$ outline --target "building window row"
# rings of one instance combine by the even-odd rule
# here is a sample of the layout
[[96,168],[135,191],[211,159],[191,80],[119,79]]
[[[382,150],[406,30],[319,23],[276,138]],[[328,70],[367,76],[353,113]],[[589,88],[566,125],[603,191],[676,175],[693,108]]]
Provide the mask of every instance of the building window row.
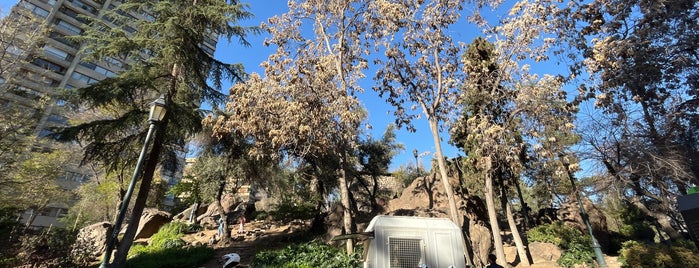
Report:
[[99,81],[99,80],[84,74],[77,71],[76,71],[72,73],[71,78],[81,81],[89,85]]
[[83,14],[80,14],[77,12],[66,6],[62,6],[60,9],[60,12],[67,16],[72,18],[82,23],[86,24],[90,23],[89,22],[86,18],[81,16]]
[[60,28],[66,30],[72,34],[76,35],[80,35],[82,33],[82,29],[81,28],[63,20],[59,19],[57,19],[55,24]]
[[98,73],[102,74],[108,77],[112,77],[117,76],[115,75],[117,74],[112,71],[100,66],[93,63],[85,62],[81,62],[80,65],[89,69],[93,70]]
[[50,34],[50,38],[59,42],[69,47],[76,49],[76,50],[79,49],[79,43],[75,41],[71,40],[70,40],[64,35],[60,33],[56,32],[51,32]]
[[97,9],[94,7],[82,1],[78,0],[69,0],[67,1],[78,7],[94,15],[98,14],[97,13]]
[[32,61],[32,64],[41,68],[52,71],[52,72],[63,75],[65,72],[65,67],[47,60],[39,58],[37,58]]
[[25,8],[29,10],[36,15],[40,17],[45,18],[49,15],[50,12],[44,9],[26,1],[20,1],[20,5]]
[[48,54],[58,58],[62,60],[71,61],[72,61],[74,57],[75,56],[71,54],[54,47],[47,45],[45,46],[44,47],[44,51]]

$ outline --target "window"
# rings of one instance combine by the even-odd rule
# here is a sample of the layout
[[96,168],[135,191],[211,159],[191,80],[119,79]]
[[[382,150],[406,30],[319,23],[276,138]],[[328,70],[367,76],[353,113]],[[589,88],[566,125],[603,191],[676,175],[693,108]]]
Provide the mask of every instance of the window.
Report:
[[72,18],[80,22],[87,24],[88,22],[88,20],[83,17],[80,16],[80,14],[71,9],[66,6],[62,6],[60,9],[60,10],[63,14]]
[[103,60],[109,64],[107,65],[112,65],[117,67],[120,68],[124,68],[124,63],[114,58],[110,57],[105,57]]
[[67,2],[69,2],[78,7],[92,14],[97,14],[97,9],[92,6],[85,3],[79,0],[70,0]]
[[56,26],[65,30],[74,35],[78,35],[82,33],[82,29],[79,27],[60,19],[56,21]]
[[66,69],[62,66],[52,62],[43,59],[37,58],[32,61],[32,65],[33,64],[44,69],[53,71],[54,72],[60,74],[64,74]]
[[97,65],[93,63],[85,62],[81,62],[80,65],[87,68],[91,69],[98,73],[102,74],[108,77],[113,77],[117,75],[112,71],[105,68]]
[[49,11],[46,10],[28,2],[24,1],[20,1],[20,5],[29,10],[33,13],[40,17],[45,18],[49,15]]
[[117,75],[113,72],[109,70],[99,66],[96,66],[96,68],[94,70],[99,73],[103,74],[108,77],[113,77]]
[[74,58],[74,56],[66,52],[51,46],[46,46],[44,47],[44,51],[48,54],[55,57],[60,58],[58,59],[70,61]]
[[52,39],[57,41],[63,44],[72,48],[77,49],[79,48],[79,43],[76,42],[68,39],[67,40],[66,36],[61,34],[57,32],[51,32],[50,36]]
[[409,268],[418,267],[419,263],[423,263],[421,247],[421,239],[407,238],[403,238],[389,237],[389,245],[390,267],[393,268]]
[[100,81],[96,79],[81,73],[76,71],[71,75],[71,78],[81,81],[87,84],[91,84]]

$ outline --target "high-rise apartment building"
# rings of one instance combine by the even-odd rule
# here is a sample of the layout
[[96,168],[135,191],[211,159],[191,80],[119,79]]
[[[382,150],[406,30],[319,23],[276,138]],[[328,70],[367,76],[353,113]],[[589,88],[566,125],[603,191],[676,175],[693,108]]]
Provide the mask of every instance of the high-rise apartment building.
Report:
[[[88,22],[87,17],[103,19],[104,11],[112,9],[122,2],[115,0],[20,0],[13,9],[23,8],[30,11],[38,17],[44,19],[49,28],[39,47],[16,72],[11,80],[0,77],[0,84],[5,83],[11,84],[11,89],[0,95],[0,105],[20,105],[36,112],[37,122],[34,133],[40,137],[48,135],[52,127],[64,125],[69,121],[63,108],[65,103],[55,98],[44,98],[55,96],[58,90],[84,87],[91,84],[117,75],[130,64],[114,58],[105,58],[98,62],[86,62],[78,55],[82,45],[67,37],[82,35]],[[65,208],[57,208],[45,215],[54,219],[37,219],[36,224],[40,226],[56,225],[55,217],[63,215]],[[181,177],[181,167],[179,172],[162,173],[165,179],[171,185]],[[213,55],[216,44],[215,38],[208,38],[206,43],[201,45],[203,49]],[[154,19],[146,12],[138,14],[123,14],[136,21]],[[83,182],[87,180],[88,176],[69,171],[70,177],[62,179]],[[127,25],[123,29],[136,31],[135,27]],[[53,100],[49,104],[39,102],[46,99]]]

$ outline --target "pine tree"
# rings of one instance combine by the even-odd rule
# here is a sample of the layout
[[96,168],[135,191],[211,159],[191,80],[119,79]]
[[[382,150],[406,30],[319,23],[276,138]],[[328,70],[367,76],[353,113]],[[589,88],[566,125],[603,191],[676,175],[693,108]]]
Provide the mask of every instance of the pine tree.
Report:
[[[82,42],[85,60],[114,62],[118,61],[124,64],[125,71],[119,75],[77,90],[73,94],[80,111],[100,109],[113,112],[111,116],[82,123],[62,129],[57,135],[60,140],[84,142],[86,146],[83,160],[107,163],[124,163],[128,159],[136,159],[135,155],[125,155],[121,153],[133,147],[138,148],[144,139],[148,104],[160,95],[164,96],[169,110],[157,129],[152,147],[145,165],[140,189],[136,198],[127,231],[119,245],[114,261],[115,267],[123,266],[142,213],[155,170],[162,152],[164,161],[175,159],[176,149],[182,146],[186,138],[201,130],[202,112],[198,109],[204,102],[215,106],[225,101],[225,95],[220,92],[222,79],[241,81],[246,76],[241,65],[224,63],[215,59],[203,47],[208,38],[222,36],[228,39],[238,38],[242,45],[249,45],[245,38],[247,34],[257,32],[257,28],[237,26],[238,21],[253,16],[246,9],[246,5],[236,1],[214,0],[170,1],[127,1],[111,10],[104,10],[104,20],[92,19],[83,36],[75,38]],[[144,19],[133,21],[130,14],[141,14]],[[118,168],[112,165],[111,170]]]

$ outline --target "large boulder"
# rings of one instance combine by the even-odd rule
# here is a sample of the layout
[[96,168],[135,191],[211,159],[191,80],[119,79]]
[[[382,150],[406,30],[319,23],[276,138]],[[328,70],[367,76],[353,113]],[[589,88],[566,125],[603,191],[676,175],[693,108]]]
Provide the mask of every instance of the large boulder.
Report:
[[147,208],[143,211],[136,234],[135,239],[148,238],[157,233],[160,228],[165,224],[171,222],[171,214],[167,212],[158,210],[153,208]]
[[108,222],[99,222],[83,228],[79,230],[71,251],[71,256],[76,263],[90,263],[99,259],[105,251],[106,247],[107,236],[111,233],[112,225]]
[[556,262],[560,258],[562,254],[562,250],[555,245],[551,243],[535,242],[531,242],[528,246],[532,259],[533,263],[552,262]]
[[[175,221],[188,222],[191,214],[194,209],[195,205],[194,203],[193,205],[189,207],[181,212],[173,216],[173,221]],[[197,217],[206,213],[208,208],[206,206],[200,205],[197,208],[196,212],[194,214],[194,220],[196,221]]]
[[[583,198],[583,206],[588,216],[591,227],[595,236],[602,248],[602,250],[606,252],[609,246],[610,239],[605,216],[602,211],[595,206],[592,201],[586,198]],[[580,207],[576,199],[571,197],[569,202],[563,203],[558,211],[558,218],[566,224],[579,230],[586,235],[588,234],[588,230],[580,214]]]

